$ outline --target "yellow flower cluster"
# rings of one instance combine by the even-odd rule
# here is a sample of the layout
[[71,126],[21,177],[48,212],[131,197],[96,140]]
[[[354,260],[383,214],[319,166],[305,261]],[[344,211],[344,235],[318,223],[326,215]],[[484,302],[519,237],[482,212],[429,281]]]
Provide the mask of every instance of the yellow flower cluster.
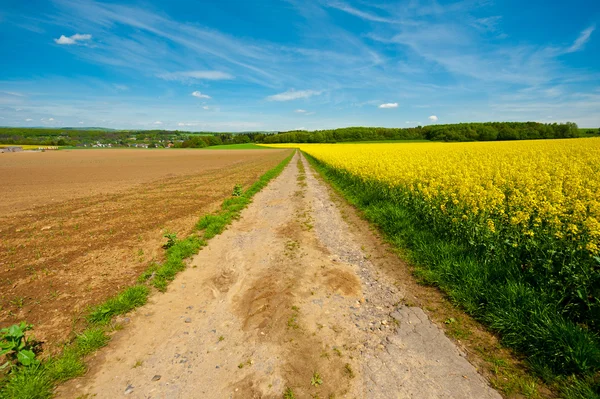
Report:
[[402,188],[429,203],[439,212],[454,222],[478,226],[493,236],[502,226],[530,239],[541,235],[567,241],[594,255],[598,255],[600,243],[600,139],[595,138],[579,139],[496,142],[457,143],[310,144],[294,145],[315,158],[335,168],[344,170],[365,180],[374,180],[389,186]]

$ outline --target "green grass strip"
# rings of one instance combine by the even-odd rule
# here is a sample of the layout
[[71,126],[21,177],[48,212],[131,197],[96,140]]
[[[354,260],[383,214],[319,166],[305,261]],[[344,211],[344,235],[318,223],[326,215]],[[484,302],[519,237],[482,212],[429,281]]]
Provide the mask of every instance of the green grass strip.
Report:
[[240,196],[229,198],[224,200],[218,213],[202,217],[197,224],[193,235],[177,241],[166,252],[166,259],[162,264],[154,263],[139,277],[138,284],[127,288],[120,293],[91,309],[86,317],[89,324],[88,328],[78,335],[72,343],[66,346],[60,355],[44,360],[39,366],[19,368],[10,373],[8,377],[0,380],[0,399],[44,399],[52,397],[55,384],[83,375],[87,371],[83,358],[107,344],[110,338],[107,334],[109,322],[116,316],[124,314],[146,303],[151,292],[147,282],[161,291],[165,291],[169,282],[173,280],[177,273],[185,269],[186,265],[184,261],[194,255],[207,244],[207,240],[223,232],[229,224],[240,216],[242,210],[251,202],[251,198],[282,172],[295,154],[291,154],[275,167],[264,174]]
[[346,172],[332,168],[305,153],[306,158],[325,179],[353,205],[362,211],[365,218],[379,228],[391,244],[400,249],[415,267],[415,274],[422,283],[439,287],[455,304],[499,334],[503,344],[525,355],[532,369],[547,382],[561,391],[565,398],[600,398],[600,340],[593,332],[573,322],[564,316],[552,300],[551,294],[529,284],[518,271],[513,270],[511,265],[481,257],[466,244],[448,237],[434,228],[418,215],[418,210],[410,209],[399,201],[395,201],[393,192],[377,183],[364,181]]

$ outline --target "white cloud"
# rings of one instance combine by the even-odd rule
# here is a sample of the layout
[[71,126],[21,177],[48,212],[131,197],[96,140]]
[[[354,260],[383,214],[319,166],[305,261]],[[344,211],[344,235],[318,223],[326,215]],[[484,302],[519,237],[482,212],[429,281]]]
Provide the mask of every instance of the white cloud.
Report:
[[210,99],[211,97],[205,94],[203,94],[199,91],[195,91],[190,94],[193,96],[199,98]]
[[293,112],[300,113],[306,113],[307,111],[303,109],[298,109]]
[[385,103],[380,105],[379,104],[379,108],[384,109],[396,108],[398,107],[398,103]]
[[157,125],[161,125],[164,123],[161,121],[156,121],[152,124]]
[[233,76],[227,73],[220,71],[213,70],[213,71],[208,70],[206,71],[197,70],[195,71],[185,71],[166,73],[161,74],[157,75],[159,78],[170,81],[178,81],[201,80],[229,80],[234,78]]
[[438,117],[436,115],[432,115],[428,117],[429,120],[433,122],[437,122],[438,121]]
[[79,43],[79,42],[91,40],[92,36],[91,34],[75,34],[69,37],[62,35],[57,39],[54,39],[55,42],[60,45],[71,45]]
[[54,121],[54,118],[50,118],[47,120],[51,121]]
[[591,35],[597,26],[593,25],[586,29],[581,32],[579,36],[575,41],[566,51],[568,53],[579,51],[589,40]]
[[202,108],[205,110],[209,110],[209,106],[203,106]]
[[303,98],[308,98],[315,95],[320,95],[323,91],[307,90],[302,90],[298,91],[291,89],[285,92],[273,95],[267,97],[267,100],[272,101],[288,101]]
[[85,124],[84,123],[83,121],[81,121],[77,123],[81,124]]
[[28,118],[24,120],[28,122],[29,122],[33,120],[34,119]]

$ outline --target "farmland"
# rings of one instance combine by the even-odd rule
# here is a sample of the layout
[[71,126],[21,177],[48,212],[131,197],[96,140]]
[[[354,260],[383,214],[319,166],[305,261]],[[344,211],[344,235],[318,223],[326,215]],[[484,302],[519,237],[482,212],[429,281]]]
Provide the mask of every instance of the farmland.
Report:
[[584,139],[510,143],[484,143],[438,144],[433,143],[344,145],[308,144],[299,146],[327,176],[375,223],[399,246],[411,249],[418,276],[425,282],[441,287],[451,299],[499,334],[505,344],[526,354],[533,369],[548,378],[576,375],[586,381],[582,390],[595,386],[594,377],[600,369],[600,343],[597,337],[600,326],[600,201],[600,168],[597,159],[600,148],[600,139]]
[[230,195],[235,183],[247,187],[261,175],[282,161],[290,151],[255,150],[251,151],[143,150],[104,150],[64,151],[11,154],[0,159],[0,170],[4,187],[0,209],[0,323],[2,327],[24,320],[34,324],[36,337],[45,341],[45,350],[52,353],[66,340],[81,321],[81,316],[87,309],[135,282],[139,274],[153,261],[161,261],[164,254],[161,246],[164,242],[163,233],[170,232],[185,238],[200,217],[217,209],[222,200]]

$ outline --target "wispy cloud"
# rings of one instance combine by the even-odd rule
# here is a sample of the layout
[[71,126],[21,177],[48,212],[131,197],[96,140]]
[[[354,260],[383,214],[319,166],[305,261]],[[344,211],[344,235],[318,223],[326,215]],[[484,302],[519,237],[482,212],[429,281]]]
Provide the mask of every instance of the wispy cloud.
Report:
[[428,121],[429,120],[432,122],[436,122],[438,121],[438,117],[436,115],[432,115],[428,117]]
[[12,96],[19,97],[25,97],[25,95],[21,93],[17,92],[7,91],[0,91],[0,93]]
[[267,100],[272,101],[289,101],[303,98],[307,98],[318,95],[322,94],[322,91],[310,90],[301,90],[297,91],[293,89],[288,90],[288,91],[273,95],[267,97]]
[[398,21],[388,18],[379,16],[375,14],[363,11],[360,10],[340,1],[333,1],[325,4],[326,6],[340,10],[365,20],[376,22],[389,23],[397,23]]
[[300,113],[306,113],[307,111],[303,109],[297,109],[293,112]]
[[565,52],[570,53],[578,51],[582,49],[589,40],[596,27],[594,24],[581,32],[579,36],[575,41]]
[[501,16],[490,16],[492,17],[476,18],[472,25],[476,28],[480,30],[485,31],[494,32],[498,30],[499,24],[502,18]]
[[54,39],[55,42],[60,45],[69,45],[80,44],[81,42],[85,42],[91,40],[93,35],[89,34],[75,34],[73,35],[68,37],[64,35],[61,35],[58,39]]
[[199,91],[195,91],[191,93],[192,96],[203,99],[209,99],[212,98],[208,95],[204,94]]
[[170,81],[179,81],[202,80],[229,80],[234,78],[233,76],[225,72],[219,71],[203,71],[197,70],[199,71],[186,71],[166,73],[158,74],[157,76],[162,79]]
[[398,103],[383,103],[378,106],[378,108],[385,109],[397,108],[398,107]]
[[156,121],[152,124],[157,125],[161,125],[164,123],[161,121]]

